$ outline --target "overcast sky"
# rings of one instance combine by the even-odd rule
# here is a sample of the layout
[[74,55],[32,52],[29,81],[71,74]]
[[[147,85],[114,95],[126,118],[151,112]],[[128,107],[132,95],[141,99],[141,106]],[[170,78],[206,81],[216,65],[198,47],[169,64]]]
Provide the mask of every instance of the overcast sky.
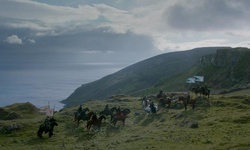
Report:
[[[0,0],[0,61],[18,61],[27,61],[33,58],[33,61],[54,61],[58,60],[63,61],[69,61],[81,59],[88,61],[106,62],[113,61],[122,61],[128,64],[162,53],[190,49],[197,47],[217,46],[244,47],[250,47],[250,8],[250,0]],[[66,55],[70,60],[66,59]]]

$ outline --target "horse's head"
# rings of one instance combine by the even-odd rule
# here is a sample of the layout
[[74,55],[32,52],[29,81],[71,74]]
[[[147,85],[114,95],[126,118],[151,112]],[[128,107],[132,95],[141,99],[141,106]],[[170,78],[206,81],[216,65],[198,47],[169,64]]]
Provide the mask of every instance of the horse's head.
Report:
[[56,122],[56,119],[52,118],[50,118],[49,122]]
[[89,117],[90,117],[95,114],[93,111],[91,111],[86,115]]
[[88,111],[89,113],[89,108],[88,107],[86,108],[82,111],[87,112]]
[[126,108],[128,109],[125,109],[121,112],[126,115],[130,113],[131,112],[130,109]]
[[117,108],[116,107],[112,107],[110,110],[112,111],[110,112],[113,112],[117,110]]
[[98,120],[106,119],[106,116],[104,115],[100,115],[102,116],[99,116]]
[[57,122],[53,122],[52,124],[51,122],[51,126],[58,126],[58,123]]

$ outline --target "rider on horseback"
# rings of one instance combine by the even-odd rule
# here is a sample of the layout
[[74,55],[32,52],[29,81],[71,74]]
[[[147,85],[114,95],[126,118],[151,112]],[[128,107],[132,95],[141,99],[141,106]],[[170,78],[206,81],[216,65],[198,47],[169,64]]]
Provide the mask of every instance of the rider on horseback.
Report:
[[122,114],[120,107],[120,105],[116,111],[117,113],[116,114],[117,116],[121,116]]
[[189,103],[191,97],[189,92],[188,91],[187,99],[187,103]]
[[81,104],[77,111],[77,112],[79,115],[82,111],[82,104]]
[[105,107],[105,110],[109,110],[109,106],[108,103]]
[[50,120],[49,116],[47,116],[44,122],[44,124],[47,130],[48,129],[51,127],[50,124]]
[[207,82],[206,84],[205,82],[204,88],[207,92],[208,89]]
[[92,121],[97,121],[98,119],[96,114],[93,114],[92,119]]

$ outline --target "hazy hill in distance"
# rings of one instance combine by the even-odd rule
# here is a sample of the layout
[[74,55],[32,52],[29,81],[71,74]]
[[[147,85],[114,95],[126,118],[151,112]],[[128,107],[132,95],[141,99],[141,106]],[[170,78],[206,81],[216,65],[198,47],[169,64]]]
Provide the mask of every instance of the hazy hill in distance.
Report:
[[[203,48],[196,48],[191,50],[175,52],[167,53],[156,56],[142,61],[127,67],[113,74],[104,77],[96,81],[90,83],[84,84],[80,87],[75,90],[68,98],[62,101],[62,102],[69,106],[81,103],[91,99],[104,99],[112,95],[121,94],[130,94],[135,93],[149,88],[156,87],[152,90],[156,91],[163,87],[161,86],[155,86],[162,81],[175,76],[188,70],[194,66],[200,63],[200,59],[202,56],[215,54],[218,49],[232,49],[228,47],[205,47]],[[185,80],[181,82],[185,82]]]

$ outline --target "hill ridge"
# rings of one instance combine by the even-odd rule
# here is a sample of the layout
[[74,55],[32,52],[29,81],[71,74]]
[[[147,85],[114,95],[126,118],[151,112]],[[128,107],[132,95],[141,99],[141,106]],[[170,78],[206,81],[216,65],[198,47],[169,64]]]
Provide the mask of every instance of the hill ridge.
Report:
[[182,72],[186,71],[193,66],[199,61],[200,57],[205,55],[214,54],[217,49],[232,49],[229,47],[205,47],[201,48],[197,48],[185,51],[182,51],[167,53],[155,56],[139,62],[129,66],[115,73],[106,76],[100,79],[90,83],[84,84],[76,89],[69,97],[62,101],[67,106],[78,104],[86,101],[92,99],[104,99],[112,95],[121,94],[126,94],[133,93],[142,89],[146,89],[151,87],[164,78],[169,78]]

